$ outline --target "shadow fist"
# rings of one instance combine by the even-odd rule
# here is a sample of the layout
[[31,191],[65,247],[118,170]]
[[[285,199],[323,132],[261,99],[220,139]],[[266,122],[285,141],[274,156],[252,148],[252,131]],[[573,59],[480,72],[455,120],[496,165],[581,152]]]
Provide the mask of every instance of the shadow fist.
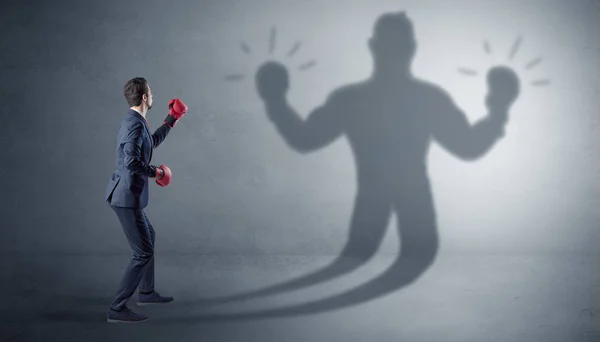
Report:
[[257,91],[260,97],[267,103],[283,101],[289,88],[289,74],[287,69],[283,64],[272,61],[268,61],[258,68],[255,79]]
[[495,67],[489,70],[487,77],[488,93],[486,100],[486,107],[493,113],[507,113],[510,107],[514,102],[518,96],[520,91],[519,79],[515,72],[511,69],[506,67]]

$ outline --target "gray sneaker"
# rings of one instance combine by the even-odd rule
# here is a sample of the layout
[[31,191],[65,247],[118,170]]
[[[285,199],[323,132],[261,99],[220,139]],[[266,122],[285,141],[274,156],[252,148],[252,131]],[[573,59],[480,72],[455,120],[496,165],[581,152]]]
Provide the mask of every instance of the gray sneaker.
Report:
[[145,321],[148,319],[148,316],[141,314],[136,313],[131,310],[127,307],[125,307],[120,311],[116,311],[110,308],[107,314],[107,323],[137,323]]

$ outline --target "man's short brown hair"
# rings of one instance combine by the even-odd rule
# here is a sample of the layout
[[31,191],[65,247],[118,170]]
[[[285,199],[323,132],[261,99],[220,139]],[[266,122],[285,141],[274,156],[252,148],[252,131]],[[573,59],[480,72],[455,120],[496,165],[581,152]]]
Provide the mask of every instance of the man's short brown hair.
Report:
[[124,89],[124,95],[129,107],[138,106],[141,104],[143,95],[145,94],[148,95],[148,84],[147,80],[143,77],[136,77],[131,79],[125,84]]

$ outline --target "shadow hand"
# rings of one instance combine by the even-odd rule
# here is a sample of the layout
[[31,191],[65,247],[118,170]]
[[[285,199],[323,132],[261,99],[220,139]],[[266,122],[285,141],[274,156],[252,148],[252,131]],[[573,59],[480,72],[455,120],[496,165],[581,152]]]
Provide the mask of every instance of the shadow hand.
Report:
[[289,74],[287,68],[280,63],[271,61],[265,63],[258,68],[255,79],[257,91],[262,100],[267,104],[280,102],[285,100],[286,94],[289,88]]
[[519,79],[515,72],[511,69],[506,67],[495,67],[489,70],[487,77],[488,89],[488,94],[486,98],[486,106],[491,113],[502,114],[507,115],[508,111],[519,95],[520,90]]

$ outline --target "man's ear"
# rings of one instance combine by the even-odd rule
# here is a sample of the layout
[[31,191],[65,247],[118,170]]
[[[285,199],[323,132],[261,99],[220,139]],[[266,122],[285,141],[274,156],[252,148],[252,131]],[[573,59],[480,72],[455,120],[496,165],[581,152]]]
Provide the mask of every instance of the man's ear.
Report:
[[372,38],[369,38],[368,43],[369,48],[372,53],[375,49],[375,42],[374,38],[370,37]]

